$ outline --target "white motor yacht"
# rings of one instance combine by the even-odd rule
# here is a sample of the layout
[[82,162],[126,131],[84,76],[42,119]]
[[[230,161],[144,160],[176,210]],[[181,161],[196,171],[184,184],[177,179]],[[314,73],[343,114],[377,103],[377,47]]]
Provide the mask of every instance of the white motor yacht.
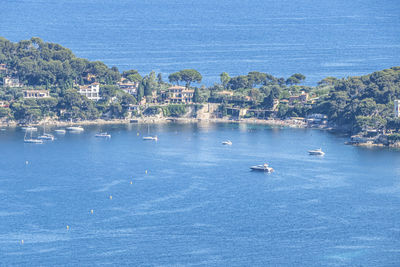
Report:
[[95,136],[95,137],[102,138],[111,138],[111,135],[106,132],[99,132],[101,133],[97,133]]
[[25,131],[35,131],[39,130],[35,127],[31,126],[27,126],[20,128]]
[[274,171],[275,170],[266,163],[265,163],[261,165],[251,166],[250,168],[251,170],[260,171],[266,172],[270,173]]
[[223,141],[222,144],[225,145],[232,145],[232,142],[229,140],[225,140],[227,141]]
[[320,147],[319,149],[311,150],[310,150],[307,152],[311,155],[318,155],[322,156],[326,154],[322,151],[322,150]]
[[143,137],[143,140],[158,141],[158,137],[156,136],[147,136]]
[[66,128],[67,131],[76,132],[80,132],[84,131],[84,128],[80,126],[71,126]]
[[57,130],[53,130],[58,134],[65,134],[66,132],[66,130],[64,129],[55,129]]

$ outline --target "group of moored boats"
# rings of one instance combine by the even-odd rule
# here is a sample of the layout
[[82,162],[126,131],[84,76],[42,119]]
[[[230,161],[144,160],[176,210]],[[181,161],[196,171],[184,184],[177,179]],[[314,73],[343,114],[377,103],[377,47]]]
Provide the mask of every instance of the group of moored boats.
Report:
[[[32,132],[39,130],[35,127],[29,126],[27,127],[21,127],[26,131],[24,139],[24,143],[31,143],[40,144],[44,141],[51,141],[55,140],[54,135],[48,133],[44,133],[36,138],[32,137]],[[261,171],[265,172],[270,173],[274,172],[274,168],[270,167],[268,163],[252,166],[249,168],[254,171]],[[81,132],[85,129],[80,126],[71,126],[64,129],[57,129],[53,131],[59,134],[64,134],[68,131],[73,132]],[[325,156],[325,154],[320,147],[319,149],[311,150],[308,151],[309,155]],[[95,135],[95,137],[100,138],[111,138],[111,135],[106,132],[100,132]],[[154,141],[158,141],[158,137],[149,135],[142,138],[144,140]],[[233,141],[227,140],[222,141],[222,145],[226,145],[231,146]],[[26,137],[28,132],[31,132],[30,138]]]
[[[250,169],[256,171],[261,171],[265,172],[270,173],[274,172],[274,168],[270,167],[268,163],[258,165],[252,166],[251,165]],[[316,155],[321,156],[325,155],[325,154],[320,147],[319,149],[311,150],[308,151],[309,155]],[[232,141],[228,140],[222,142],[222,145],[232,145]]]
[[[271,167],[269,167],[268,163],[266,163],[259,165],[251,166],[250,169],[256,171],[261,171],[269,173],[274,172],[274,169]],[[324,156],[325,154],[320,147],[319,149],[311,150],[308,151],[309,155],[311,155]]]
[[[33,132],[37,132],[38,128],[31,126],[21,127],[25,132],[24,141],[26,143],[38,144],[42,144],[45,141],[54,141],[55,139],[54,135],[50,134],[51,133],[46,133],[46,129],[44,126],[44,132],[43,134],[36,137],[32,136]],[[63,129],[55,129],[54,132],[60,135],[65,134],[66,134],[67,131],[73,133],[79,133],[84,131],[84,128],[80,126],[70,126]],[[100,138],[111,138],[111,134],[110,134],[106,132],[100,132],[95,135],[95,137]],[[28,133],[30,133],[30,136],[28,136]]]

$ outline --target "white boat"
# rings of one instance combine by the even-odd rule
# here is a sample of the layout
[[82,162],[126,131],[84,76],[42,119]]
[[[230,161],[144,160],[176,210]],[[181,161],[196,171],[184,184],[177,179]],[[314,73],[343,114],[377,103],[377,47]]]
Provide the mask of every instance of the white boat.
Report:
[[43,140],[35,138],[32,138],[32,130],[30,133],[30,138],[26,138],[27,132],[25,132],[24,141],[24,143],[42,144],[43,142]]
[[84,131],[84,128],[80,126],[71,126],[66,128],[67,131],[76,132],[80,132]]
[[322,151],[322,149],[320,148],[315,150],[310,150],[307,152],[311,155],[318,155],[322,156],[326,154]]
[[99,132],[101,133],[97,133],[95,136],[95,137],[102,138],[111,138],[111,135],[106,132]]
[[142,140],[149,140],[158,141],[158,137],[156,136],[146,136],[142,138],[144,139]]
[[28,143],[43,144],[43,140],[37,139],[25,139],[24,142],[27,143]]
[[38,139],[43,140],[50,141],[54,141],[55,137],[51,134],[45,133],[44,134],[38,137]]
[[274,171],[275,170],[266,163],[264,163],[264,164],[252,166],[250,168],[251,170],[260,171],[266,172],[270,173]]
[[232,142],[229,140],[225,140],[227,141],[223,141],[222,144],[225,145],[232,145]]
[[143,137],[142,139],[145,140],[154,141],[158,141],[158,137],[156,136],[150,136],[149,133],[149,124],[147,128],[147,133],[148,135]]
[[44,123],[44,130],[42,135],[38,136],[38,139],[43,140],[50,141],[54,141],[55,137],[54,139],[54,135],[47,133],[46,132],[46,126]]
[[53,130],[58,134],[65,134],[66,132],[66,130],[64,129],[55,129],[57,130]]
[[26,127],[21,127],[22,130],[27,131],[35,131],[39,130],[35,127],[31,126],[24,126]]

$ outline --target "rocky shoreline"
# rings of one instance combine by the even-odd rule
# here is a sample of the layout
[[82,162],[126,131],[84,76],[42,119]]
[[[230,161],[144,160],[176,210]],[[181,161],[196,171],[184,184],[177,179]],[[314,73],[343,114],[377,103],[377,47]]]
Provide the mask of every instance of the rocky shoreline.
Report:
[[[215,118],[205,119],[174,117],[140,117],[142,118],[124,119],[116,119],[106,120],[102,119],[77,121],[73,122],[52,120],[43,120],[39,122],[34,124],[29,124],[32,126],[41,126],[43,125],[57,127],[61,127],[73,125],[105,125],[137,123],[142,123],[159,124],[172,122],[181,123],[196,123],[200,122],[223,123],[238,123],[259,124],[282,127],[305,128],[306,124],[298,121],[290,120],[278,120],[246,119],[234,120],[226,118]],[[7,122],[0,122],[0,127],[16,127],[21,125],[14,121],[9,121]]]

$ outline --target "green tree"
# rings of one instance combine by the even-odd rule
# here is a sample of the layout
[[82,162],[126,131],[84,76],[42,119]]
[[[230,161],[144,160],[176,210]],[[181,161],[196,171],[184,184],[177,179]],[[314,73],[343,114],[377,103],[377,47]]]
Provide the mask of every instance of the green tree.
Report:
[[220,80],[224,88],[226,88],[226,87],[230,80],[230,77],[228,73],[224,72],[220,74]]
[[142,76],[139,74],[137,70],[127,70],[129,71],[125,71],[122,73],[122,77],[126,78],[127,79],[132,82],[140,82],[142,80]]
[[198,103],[200,102],[200,93],[198,88],[196,87],[194,91],[193,100],[193,102]]
[[181,80],[181,76],[180,72],[176,72],[174,73],[173,73],[168,76],[169,82],[174,84],[175,83],[179,85],[179,83]]
[[305,76],[299,73],[295,73],[297,74],[294,74],[287,79],[286,82],[287,85],[293,85],[298,84],[305,80],[306,78]]
[[157,77],[157,81],[159,85],[163,84],[164,82],[163,81],[162,74],[160,73],[158,73]]
[[202,80],[202,76],[197,70],[191,69],[180,70],[180,77],[182,81],[186,83],[186,87],[189,88],[191,83],[196,82],[196,83],[200,83]]
[[185,82],[187,88],[191,86],[189,85],[194,82],[200,83],[202,79],[202,78],[201,74],[197,71],[193,69],[186,69],[175,73],[170,74],[169,76],[169,80],[171,83],[175,83],[179,84],[180,81]]

